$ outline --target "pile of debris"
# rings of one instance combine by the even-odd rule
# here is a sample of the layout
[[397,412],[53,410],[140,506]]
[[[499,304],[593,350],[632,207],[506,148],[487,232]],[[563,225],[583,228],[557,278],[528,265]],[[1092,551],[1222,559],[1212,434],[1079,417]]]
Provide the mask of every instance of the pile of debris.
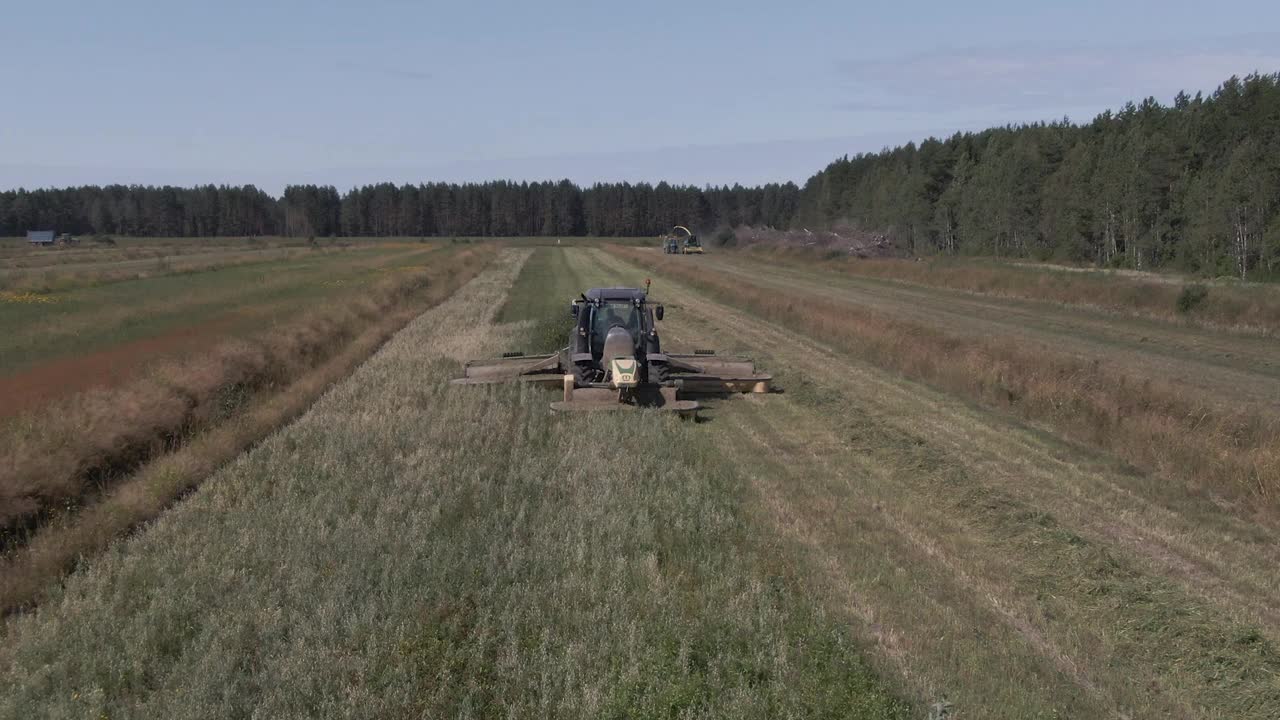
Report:
[[821,230],[811,230],[803,228],[788,230],[779,230],[768,228],[738,227],[734,232],[739,246],[766,245],[797,248],[804,247],[833,251],[863,258],[898,257],[904,254],[887,235],[843,227]]

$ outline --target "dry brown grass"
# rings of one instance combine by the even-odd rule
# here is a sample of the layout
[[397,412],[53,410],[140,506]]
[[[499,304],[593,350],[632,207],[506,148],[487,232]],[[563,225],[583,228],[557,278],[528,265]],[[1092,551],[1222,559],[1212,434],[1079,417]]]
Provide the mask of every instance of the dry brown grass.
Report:
[[731,279],[709,273],[695,265],[641,250],[612,247],[615,254],[712,293],[762,317],[826,340],[875,364],[1032,420],[1046,423],[1073,438],[1109,451],[1134,465],[1161,476],[1178,478],[1195,491],[1208,493],[1224,501],[1275,511],[1280,491],[1280,420],[1255,410],[1226,411],[1188,395],[1177,386],[1152,379],[1131,377],[1100,363],[1065,357],[993,338],[954,335],[870,311],[851,312],[848,304],[755,286],[739,277]]
[[857,276],[954,289],[985,295],[1047,301],[1067,305],[1093,307],[1116,313],[1269,334],[1280,333],[1280,288],[1261,284],[1246,285],[1230,281],[1213,281],[1206,284],[1207,296],[1189,312],[1179,312],[1178,301],[1185,288],[1198,282],[1178,276],[1040,265],[1034,266],[988,260],[940,258],[921,260],[883,258],[859,259],[800,249],[751,247],[749,255],[799,267],[821,268]]
[[[344,374],[426,306],[441,300],[490,262],[495,250],[483,247],[459,252],[424,270],[390,279],[342,308],[319,311],[249,341],[231,341],[198,358],[164,364],[147,377],[122,387],[79,394],[39,413],[25,416],[8,429],[6,464],[0,467],[0,521],[8,530],[7,545],[22,546],[33,528],[52,521],[56,527],[39,532],[29,552],[17,551],[0,571],[6,580],[0,608],[24,602],[49,574],[61,571],[75,556],[154,514],[209,471],[305,407],[327,385]],[[163,457],[88,512],[69,512],[100,494],[147,461],[184,445],[184,451]]]

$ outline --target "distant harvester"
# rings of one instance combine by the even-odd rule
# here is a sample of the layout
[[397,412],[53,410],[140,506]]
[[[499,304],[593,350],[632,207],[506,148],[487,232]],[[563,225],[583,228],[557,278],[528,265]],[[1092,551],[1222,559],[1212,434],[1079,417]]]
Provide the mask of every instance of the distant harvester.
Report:
[[78,238],[65,233],[57,234],[52,230],[30,230],[26,232],[28,241],[31,245],[45,247],[57,245],[73,245],[78,243]]
[[45,246],[54,244],[56,240],[55,230],[29,230],[27,233],[28,242],[33,245],[38,245]]

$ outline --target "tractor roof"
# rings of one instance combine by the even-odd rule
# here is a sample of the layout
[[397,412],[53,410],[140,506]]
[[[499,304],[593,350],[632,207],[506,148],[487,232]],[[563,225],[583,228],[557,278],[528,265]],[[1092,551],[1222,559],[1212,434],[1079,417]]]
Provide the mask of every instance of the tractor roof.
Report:
[[637,288],[613,287],[611,288],[594,288],[589,290],[584,294],[589,301],[621,302],[643,301],[647,298],[645,291]]

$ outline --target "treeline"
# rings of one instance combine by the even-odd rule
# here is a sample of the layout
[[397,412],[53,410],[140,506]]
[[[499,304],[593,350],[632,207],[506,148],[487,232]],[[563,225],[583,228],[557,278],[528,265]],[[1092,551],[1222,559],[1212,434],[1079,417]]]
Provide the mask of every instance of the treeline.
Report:
[[583,188],[565,180],[557,182],[493,182],[473,184],[434,183],[415,185],[380,184],[355,188],[341,195],[333,186],[297,185],[287,187],[279,200],[253,187],[203,186],[192,188],[136,186],[115,186],[0,192],[0,236],[22,235],[28,229],[54,229],[60,232],[172,237],[270,235],[311,236],[548,236],[563,235],[642,236],[659,234],[678,224],[706,227],[746,225],[786,226],[797,210],[801,190],[793,183],[747,188],[609,183]]
[[0,192],[0,236],[25,235],[26,230],[43,229],[76,234],[94,233],[160,237],[238,236],[275,234],[280,225],[278,200],[253,187],[201,186],[191,188],[112,185],[29,191],[21,190]]
[[1011,255],[1081,261],[1143,269],[1171,266],[1186,271],[1247,277],[1280,274],[1280,75],[1256,75],[1228,81],[1209,97],[1179,94],[1170,107],[1151,99],[1100,115],[1086,126],[1063,122],[991,129],[837,160],[805,183],[797,223],[824,226],[840,223],[887,234],[908,251]]
[[748,188],[608,183],[583,188],[566,181],[362,186],[343,193],[331,186],[291,185],[278,200],[253,187],[204,186],[193,188],[119,186],[0,192],[0,235],[20,235],[29,229],[159,236],[279,234],[297,236],[405,236],[656,235],[679,223],[707,231],[719,226],[765,226],[782,229],[846,226],[887,236],[907,252],[1009,255],[1089,262],[1142,269],[1169,267],[1209,274],[1280,275],[1280,74],[1231,78],[1209,97],[1180,94],[1169,107],[1149,98],[1078,126],[1067,121],[990,129],[839,159],[810,179],[802,189],[791,183]]

